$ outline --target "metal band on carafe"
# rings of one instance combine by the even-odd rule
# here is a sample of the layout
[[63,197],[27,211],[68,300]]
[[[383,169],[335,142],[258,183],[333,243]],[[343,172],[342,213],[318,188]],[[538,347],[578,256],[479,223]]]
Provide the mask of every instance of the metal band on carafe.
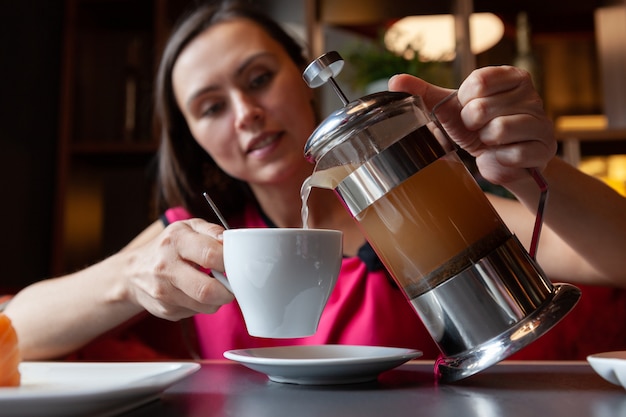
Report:
[[341,181],[335,190],[351,213],[353,217],[358,215],[365,209],[423,168],[446,153],[426,126],[422,127],[407,135],[367,161]]

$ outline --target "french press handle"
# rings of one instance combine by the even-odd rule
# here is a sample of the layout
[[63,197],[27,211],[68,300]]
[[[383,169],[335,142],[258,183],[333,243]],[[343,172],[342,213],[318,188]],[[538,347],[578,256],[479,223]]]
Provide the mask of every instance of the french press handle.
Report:
[[[540,190],[540,194],[533,231],[529,252],[529,254],[535,261],[540,236],[543,223],[543,217],[545,205],[548,194],[548,184],[537,168],[528,168],[529,173],[536,183]],[[458,147],[450,137],[448,132],[443,125],[450,118],[460,116],[461,106],[457,98],[458,91],[455,91],[450,94],[434,106],[431,112],[431,117],[444,136],[453,144]],[[446,120],[442,121],[439,115],[443,113],[446,117]]]

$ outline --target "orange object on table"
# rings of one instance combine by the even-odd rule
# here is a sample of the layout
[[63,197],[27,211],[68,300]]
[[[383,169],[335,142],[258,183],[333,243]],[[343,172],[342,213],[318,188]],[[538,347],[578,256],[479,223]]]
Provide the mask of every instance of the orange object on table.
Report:
[[0,387],[20,386],[21,376],[18,369],[20,361],[20,352],[19,352],[17,335],[8,316],[0,312]]

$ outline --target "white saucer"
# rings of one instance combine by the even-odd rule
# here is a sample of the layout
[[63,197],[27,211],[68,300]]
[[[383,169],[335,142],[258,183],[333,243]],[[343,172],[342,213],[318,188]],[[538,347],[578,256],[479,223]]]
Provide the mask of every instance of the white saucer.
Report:
[[369,346],[339,345],[312,345],[310,346],[293,346],[232,350],[223,353],[226,358],[240,363],[249,368],[266,374],[270,380],[277,382],[307,385],[344,384],[365,382],[375,380],[381,372],[394,368],[410,360],[421,356],[422,352],[417,350],[400,348]]
[[626,388],[626,351],[615,351],[613,352],[609,352],[594,354],[587,357],[588,362],[597,373],[606,380],[616,385],[620,385]]

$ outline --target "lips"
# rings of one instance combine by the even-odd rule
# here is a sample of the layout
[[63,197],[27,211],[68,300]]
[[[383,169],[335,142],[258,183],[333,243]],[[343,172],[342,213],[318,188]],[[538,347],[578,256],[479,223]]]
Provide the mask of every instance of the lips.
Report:
[[279,133],[270,134],[255,138],[251,143],[248,148],[247,153],[251,153],[260,150],[269,146],[279,139],[283,133],[279,132]]

